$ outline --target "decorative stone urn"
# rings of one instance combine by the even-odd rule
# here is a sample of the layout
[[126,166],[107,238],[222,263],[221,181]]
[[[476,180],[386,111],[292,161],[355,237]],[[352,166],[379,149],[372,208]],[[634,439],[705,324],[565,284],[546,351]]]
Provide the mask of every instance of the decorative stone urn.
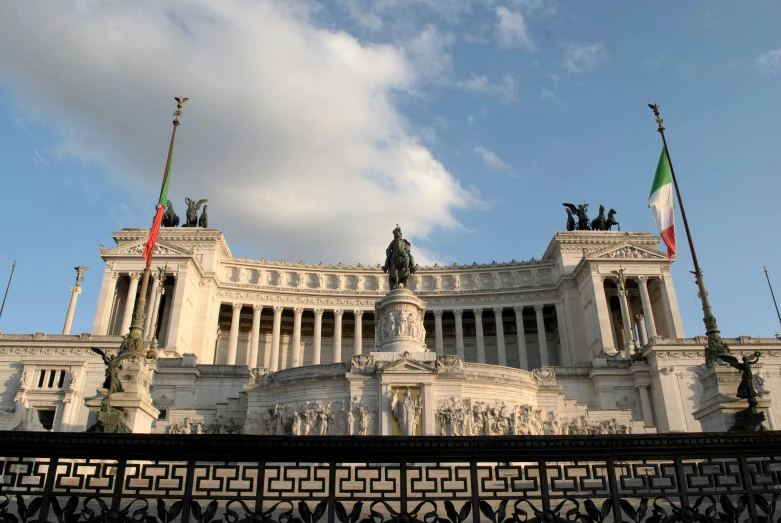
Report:
[[399,288],[391,291],[375,305],[376,351],[381,352],[402,353],[407,352],[411,353],[428,352],[425,343],[425,332],[423,321],[425,310],[425,303],[419,299],[407,288]]

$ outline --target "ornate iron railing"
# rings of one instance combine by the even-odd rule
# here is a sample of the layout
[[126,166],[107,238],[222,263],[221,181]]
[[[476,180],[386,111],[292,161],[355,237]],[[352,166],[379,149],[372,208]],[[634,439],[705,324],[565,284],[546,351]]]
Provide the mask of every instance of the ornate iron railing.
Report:
[[184,522],[210,523],[315,522],[369,523],[422,521],[427,523],[500,522],[745,522],[781,522],[781,432],[733,434],[457,438],[303,437],[258,437],[234,435],[170,436],[0,432],[0,521],[21,522],[161,523]]

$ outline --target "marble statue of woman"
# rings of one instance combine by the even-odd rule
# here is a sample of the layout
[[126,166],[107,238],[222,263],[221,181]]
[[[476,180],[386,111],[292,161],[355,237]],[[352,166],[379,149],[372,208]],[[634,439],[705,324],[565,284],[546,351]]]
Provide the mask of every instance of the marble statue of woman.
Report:
[[410,389],[408,388],[403,396],[399,397],[399,389],[394,395],[392,401],[391,410],[398,421],[400,425],[403,435],[408,436],[412,436],[416,434],[417,426],[420,420],[422,409],[418,401],[411,397]]

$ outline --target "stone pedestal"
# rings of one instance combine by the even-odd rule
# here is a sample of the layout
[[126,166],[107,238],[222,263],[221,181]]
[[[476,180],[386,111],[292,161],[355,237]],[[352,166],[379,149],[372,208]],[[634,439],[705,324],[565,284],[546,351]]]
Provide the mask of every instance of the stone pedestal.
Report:
[[406,287],[393,290],[377,303],[375,309],[376,352],[405,353],[427,352],[423,322],[425,310],[425,303],[419,299]]
[[[694,419],[700,422],[702,432],[727,432],[735,422],[735,415],[748,408],[747,400],[737,398],[735,395],[742,378],[741,373],[732,367],[715,365],[711,367],[706,367],[699,373],[699,379],[703,387],[703,393],[700,408],[693,412]],[[770,399],[758,399],[759,406],[758,411],[766,415],[765,429],[772,429],[772,414],[770,410]]]

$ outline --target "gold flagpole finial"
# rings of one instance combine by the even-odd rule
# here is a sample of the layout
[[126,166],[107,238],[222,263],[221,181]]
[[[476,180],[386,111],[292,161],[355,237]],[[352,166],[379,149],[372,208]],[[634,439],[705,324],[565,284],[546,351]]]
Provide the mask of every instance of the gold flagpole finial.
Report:
[[177,109],[174,113],[174,118],[173,122],[175,126],[179,124],[179,117],[181,116],[184,103],[190,99],[186,97],[174,97],[177,102]]
[[656,121],[658,125],[658,132],[662,133],[665,129],[662,124],[663,120],[660,116],[659,110],[660,106],[656,104],[648,104],[649,108],[651,108],[656,118]]

